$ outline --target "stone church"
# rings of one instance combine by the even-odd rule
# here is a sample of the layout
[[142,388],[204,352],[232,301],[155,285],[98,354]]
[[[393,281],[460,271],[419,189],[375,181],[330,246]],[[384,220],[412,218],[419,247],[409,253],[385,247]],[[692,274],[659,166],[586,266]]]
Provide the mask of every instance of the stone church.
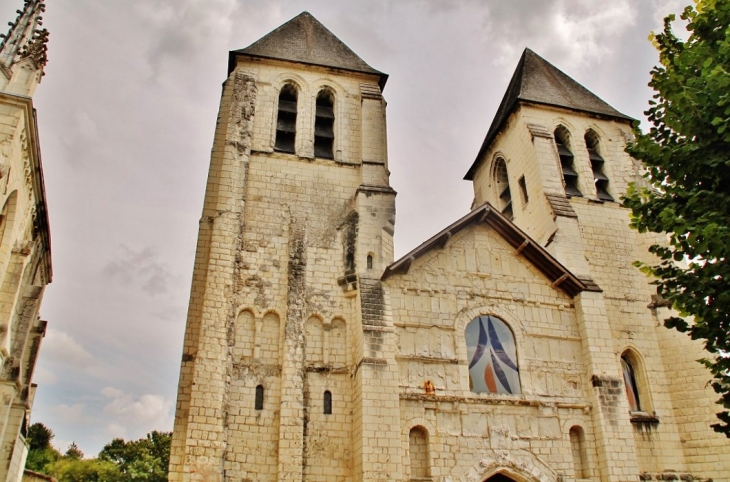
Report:
[[45,288],[52,278],[49,226],[36,112],[33,101],[35,91],[42,78],[47,60],[48,31],[42,27],[42,15],[46,5],[40,0],[25,0],[14,21],[9,22],[9,30],[0,37],[0,481],[20,482],[28,451],[26,438],[30,411],[33,404],[36,387],[32,379],[47,323],[39,318],[39,310]]
[[367,64],[306,11],[246,48],[231,52],[220,107],[199,234],[181,368],[170,468],[170,481],[547,481],[730,480],[730,441],[713,431],[716,395],[705,387],[710,375],[695,361],[703,355],[698,344],[661,326],[670,309],[631,262],[650,259],[646,248],[659,239],[630,230],[628,213],[618,201],[630,182],[641,181],[642,166],[624,152],[632,121],[529,49],[523,53],[482,146],[465,178],[473,184],[474,200],[470,212],[397,261],[393,254],[396,191],[389,185],[384,89],[388,76]]

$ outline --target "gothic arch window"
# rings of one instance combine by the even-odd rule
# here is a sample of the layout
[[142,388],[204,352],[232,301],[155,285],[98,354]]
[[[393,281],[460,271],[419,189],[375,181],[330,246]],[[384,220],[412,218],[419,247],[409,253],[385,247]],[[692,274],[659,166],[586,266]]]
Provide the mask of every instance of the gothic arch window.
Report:
[[598,198],[605,201],[614,201],[614,198],[608,193],[609,179],[606,175],[604,167],[605,161],[599,153],[599,137],[594,131],[589,130],[584,137],[592,169],[596,192]]
[[279,93],[276,130],[275,150],[288,153],[295,153],[297,106],[298,90],[293,84],[285,84]]
[[626,350],[621,356],[621,365],[626,394],[630,412],[641,412],[644,408],[641,393],[640,380],[638,374],[638,365],[636,357],[630,350]]
[[373,258],[372,254],[368,254],[366,260],[366,265],[368,270],[373,269]]
[[498,157],[494,162],[492,174],[494,184],[498,198],[499,209],[508,219],[513,220],[513,212],[512,201],[506,164],[504,158]]
[[570,135],[567,129],[560,125],[554,132],[554,137],[560,161],[566,195],[573,196],[578,196],[582,197],[582,194],[578,187],[579,185],[579,177],[577,172],[574,167],[574,157],[569,144]]
[[314,143],[315,157],[333,159],[334,157],[334,121],[335,117],[334,112],[334,94],[328,89],[323,89],[317,94],[316,103],[315,124]]
[[497,317],[486,315],[475,318],[467,324],[464,333],[467,350],[470,390],[477,393],[506,394],[520,394],[521,392],[515,340],[513,332],[507,324]]
[[575,475],[575,479],[584,479],[589,477],[588,472],[588,467],[586,455],[585,436],[583,429],[578,425],[571,427],[569,434]]
[[427,479],[430,477],[429,449],[428,432],[424,427],[420,426],[415,426],[410,430],[409,437],[409,450],[411,475],[410,480]]

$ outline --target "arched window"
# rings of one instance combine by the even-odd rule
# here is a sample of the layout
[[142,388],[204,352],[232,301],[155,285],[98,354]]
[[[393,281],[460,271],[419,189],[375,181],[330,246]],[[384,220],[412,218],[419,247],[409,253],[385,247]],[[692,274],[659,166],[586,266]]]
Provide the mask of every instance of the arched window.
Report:
[[498,318],[492,316],[484,315],[476,318],[467,324],[465,331],[470,387],[473,392],[480,393],[521,394],[514,335],[508,325]]
[[554,136],[560,161],[564,182],[566,195],[573,196],[583,196],[578,187],[578,174],[574,167],[574,157],[569,148],[569,133],[564,127],[560,126],[554,131]]
[[416,479],[425,479],[430,477],[430,471],[428,441],[428,434],[426,429],[420,426],[416,426],[411,429],[409,435],[409,452],[410,458],[411,480]]
[[275,150],[288,153],[295,153],[296,124],[297,112],[297,88],[291,84],[285,84],[279,95],[278,109],[276,129],[276,133]]
[[262,385],[258,385],[255,390],[255,410],[259,411],[263,410],[264,400],[264,389]]
[[331,392],[328,390],[324,392],[324,406],[323,413],[326,415],[332,414],[332,396]]
[[366,263],[367,269],[373,269],[373,256],[369,254],[367,256]]
[[604,171],[604,160],[599,153],[599,139],[596,133],[592,131],[588,131],[585,136],[585,140],[588,153],[591,164],[596,190],[597,197],[602,200],[607,201],[614,201],[614,198],[609,194],[608,190],[609,180]]
[[314,148],[316,157],[331,159],[335,158],[333,152],[334,140],[334,95],[329,89],[323,89],[318,94],[316,100],[315,129]]
[[637,382],[636,365],[634,358],[631,353],[628,351],[621,356],[621,364],[626,393],[630,411],[633,412],[637,412],[642,410],[642,405],[640,397],[639,386]]
[[508,174],[505,160],[499,156],[495,161],[493,169],[493,180],[499,200],[498,201],[500,211],[509,219],[513,220],[513,211],[511,194],[509,184]]
[[588,472],[588,466],[586,458],[585,441],[585,437],[583,429],[578,426],[572,426],[569,432],[575,476],[576,479],[584,479],[589,477]]

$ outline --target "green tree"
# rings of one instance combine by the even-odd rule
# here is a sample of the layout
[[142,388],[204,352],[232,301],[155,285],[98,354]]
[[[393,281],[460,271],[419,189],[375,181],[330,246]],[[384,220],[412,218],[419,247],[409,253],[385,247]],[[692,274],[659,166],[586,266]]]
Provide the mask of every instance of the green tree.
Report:
[[99,460],[113,462],[121,472],[123,481],[135,481],[166,482],[169,462],[171,440],[172,436],[171,432],[161,432],[153,431],[144,438],[134,441],[126,442],[122,439],[115,439],[104,447],[99,455]]
[[84,455],[75,442],[72,442],[66,452],[64,457],[74,460],[79,460],[83,459]]
[[126,480],[122,478],[119,468],[114,463],[97,459],[76,459],[69,457],[65,457],[49,465],[47,474],[53,476],[60,482],[122,482]]
[[35,423],[29,427],[28,434],[26,439],[29,445],[29,451],[26,463],[26,467],[31,470],[43,473],[48,473],[46,469],[49,465],[55,462],[61,458],[61,454],[50,444],[54,436],[53,431],[41,423]]
[[689,37],[685,42],[672,31],[673,14],[665,18],[663,31],[653,35],[652,39],[659,52],[660,65],[652,69],[650,86],[656,91],[646,115],[652,126],[646,135],[636,129],[636,138],[627,151],[647,166],[646,187],[632,186],[622,202],[632,210],[632,226],[643,232],[667,233],[668,245],[654,244],[649,250],[660,259],[654,267],[637,263],[643,271],[656,277],[657,290],[683,317],[694,316],[692,324],[674,315],[665,321],[665,326],[687,333],[695,340],[702,340],[710,356],[701,361],[713,374],[712,388],[721,396],[718,402],[724,407],[717,415],[721,422],[713,425],[714,430],[730,437],[730,294],[730,269],[728,253],[730,245],[730,3],[726,0],[696,0],[694,5],[686,7],[680,17],[687,22]]

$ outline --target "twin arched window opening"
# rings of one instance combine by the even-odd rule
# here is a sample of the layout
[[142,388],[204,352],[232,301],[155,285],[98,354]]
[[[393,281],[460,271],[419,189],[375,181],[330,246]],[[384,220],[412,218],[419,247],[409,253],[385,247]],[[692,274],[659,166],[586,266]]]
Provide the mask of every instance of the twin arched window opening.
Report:
[[521,390],[517,357],[515,338],[509,326],[497,317],[486,315],[475,318],[467,324],[464,332],[467,351],[470,390],[477,393],[506,394],[520,394]]
[[[276,127],[275,151],[296,154],[296,137],[298,102],[298,89],[292,84],[285,84],[279,94]],[[317,95],[315,103],[314,150],[315,157],[330,159],[334,159],[334,122],[335,118],[334,111],[334,93],[328,89],[321,89]]]
[[[584,196],[579,187],[579,175],[574,166],[574,156],[570,146],[570,135],[565,127],[559,126],[554,132],[554,137],[560,161],[566,195],[581,197]],[[592,171],[596,194],[597,198],[604,201],[615,201],[608,191],[609,179],[606,175],[604,169],[605,162],[603,158],[600,154],[599,139],[598,135],[594,131],[590,130],[585,134],[584,139]]]

